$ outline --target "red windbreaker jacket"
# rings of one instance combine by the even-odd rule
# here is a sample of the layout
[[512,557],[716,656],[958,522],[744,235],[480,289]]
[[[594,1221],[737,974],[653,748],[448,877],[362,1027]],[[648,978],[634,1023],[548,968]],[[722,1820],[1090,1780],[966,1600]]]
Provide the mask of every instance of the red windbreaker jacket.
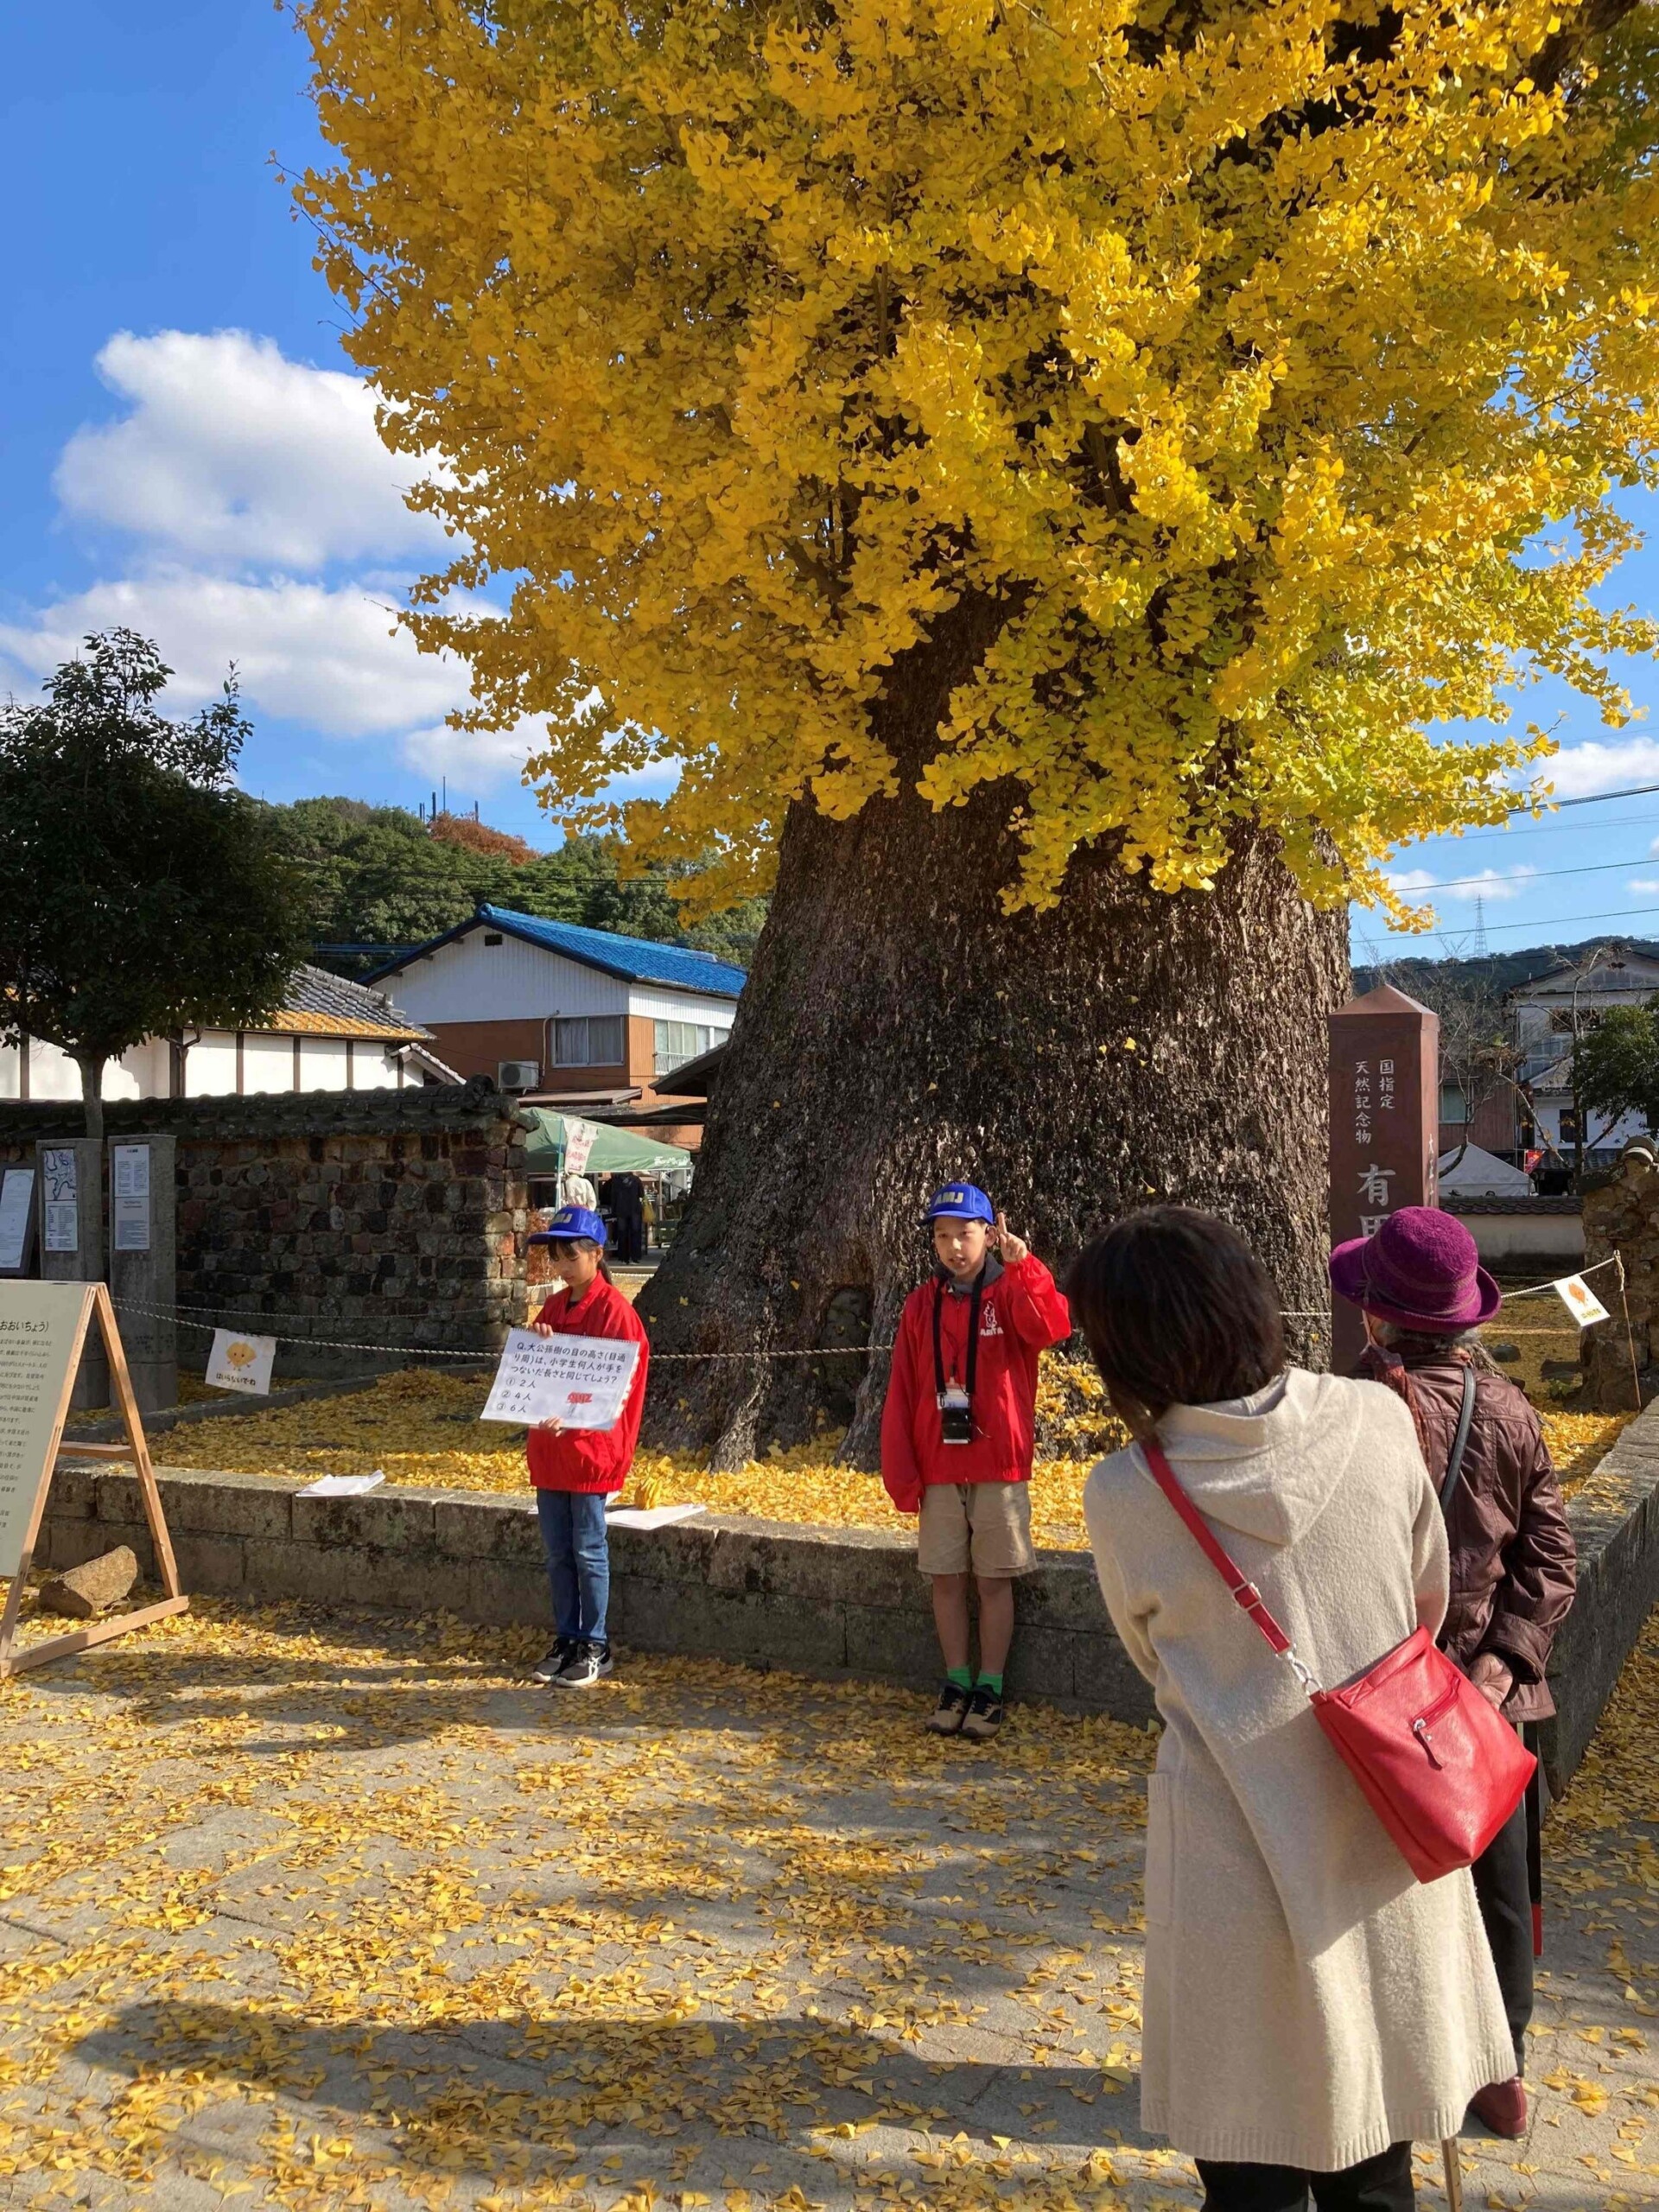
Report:
[[1033,1459],[1039,1351],[1065,1340],[1072,1329],[1068,1303],[1042,1262],[1031,1255],[988,1281],[981,1300],[979,1348],[971,1409],[973,1441],[963,1446],[942,1443],[932,1344],[933,1305],[940,1299],[941,1350],[946,1381],[965,1382],[970,1296],[954,1294],[936,1277],[912,1291],[901,1311],[882,1424],[882,1477],[890,1497],[900,1511],[917,1512],[929,1484],[1029,1480]]
[[568,1289],[562,1287],[543,1306],[535,1319],[558,1332],[605,1338],[632,1338],[642,1346],[630,1392],[616,1425],[610,1431],[567,1431],[556,1433],[531,1429],[526,1443],[531,1482],[535,1488],[590,1493],[612,1493],[623,1488],[632,1463],[640,1425],[649,1359],[649,1345],[644,1326],[624,1295],[601,1275],[573,1309]]

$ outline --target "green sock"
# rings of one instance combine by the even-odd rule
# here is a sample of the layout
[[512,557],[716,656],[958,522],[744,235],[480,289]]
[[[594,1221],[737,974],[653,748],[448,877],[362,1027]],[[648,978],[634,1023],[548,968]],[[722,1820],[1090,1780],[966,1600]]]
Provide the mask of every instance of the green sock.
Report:
[[1001,1699],[1003,1689],[1003,1676],[1001,1673],[992,1674],[982,1671],[978,1677],[978,1687],[988,1688],[997,1699]]
[[973,1688],[973,1678],[971,1669],[964,1666],[948,1669],[946,1680],[965,1691]]

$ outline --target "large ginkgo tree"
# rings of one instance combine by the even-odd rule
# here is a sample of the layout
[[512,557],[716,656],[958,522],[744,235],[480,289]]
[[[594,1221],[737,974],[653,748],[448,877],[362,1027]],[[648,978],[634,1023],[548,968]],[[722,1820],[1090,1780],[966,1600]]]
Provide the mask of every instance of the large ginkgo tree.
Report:
[[[1552,674],[1621,715],[1608,657],[1655,642],[1598,591],[1632,540],[1619,493],[1655,478],[1659,236],[1655,8],[1616,0],[308,0],[320,119],[339,161],[300,186],[394,446],[446,461],[415,498],[454,529],[456,559],[416,594],[416,634],[471,663],[480,724],[545,721],[534,772],[563,817],[625,828],[641,856],[698,865],[709,905],[770,885],[773,904],[721,1074],[684,1233],[644,1304],[659,1349],[762,1355],[839,1338],[880,1343],[923,1260],[918,1202],[947,1173],[980,1179],[1051,1255],[1154,1193],[1218,1208],[1253,1236],[1295,1312],[1322,1304],[1325,1014],[1346,988],[1345,904],[1387,898],[1382,863],[1402,838],[1500,819],[1544,748],[1504,707],[1516,683]],[[793,1361],[753,1357],[686,1365],[657,1405],[658,1432],[709,1440],[722,1459],[852,1412],[851,1452],[867,1452],[881,1363]],[[613,801],[619,777],[671,795]]]

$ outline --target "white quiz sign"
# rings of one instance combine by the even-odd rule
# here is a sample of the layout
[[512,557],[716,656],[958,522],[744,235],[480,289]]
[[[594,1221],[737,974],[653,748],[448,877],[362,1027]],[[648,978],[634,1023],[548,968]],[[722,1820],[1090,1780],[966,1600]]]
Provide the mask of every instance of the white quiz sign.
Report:
[[209,1386],[256,1395],[269,1395],[276,1342],[273,1337],[247,1335],[232,1330],[217,1329],[213,1338],[204,1379]]
[[570,1429],[607,1430],[614,1426],[622,1411],[637,1368],[639,1347],[636,1340],[559,1334],[543,1338],[524,1328],[512,1330],[480,1419],[530,1426],[554,1418]]
[[33,1512],[66,1405],[78,1350],[86,1288],[81,1283],[0,1282],[0,1577],[16,1576]]

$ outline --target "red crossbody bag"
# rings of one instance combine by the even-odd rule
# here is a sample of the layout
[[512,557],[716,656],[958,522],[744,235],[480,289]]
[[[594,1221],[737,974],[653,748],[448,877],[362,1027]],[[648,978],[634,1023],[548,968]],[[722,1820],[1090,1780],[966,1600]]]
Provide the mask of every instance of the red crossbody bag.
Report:
[[1321,1689],[1255,1588],[1241,1573],[1179,1483],[1160,1443],[1143,1439],[1139,1442],[1155,1481],[1270,1648],[1294,1669],[1322,1729],[1420,1882],[1430,1882],[1473,1864],[1520,1804],[1536,1764],[1514,1730],[1421,1628],[1337,1690]]

